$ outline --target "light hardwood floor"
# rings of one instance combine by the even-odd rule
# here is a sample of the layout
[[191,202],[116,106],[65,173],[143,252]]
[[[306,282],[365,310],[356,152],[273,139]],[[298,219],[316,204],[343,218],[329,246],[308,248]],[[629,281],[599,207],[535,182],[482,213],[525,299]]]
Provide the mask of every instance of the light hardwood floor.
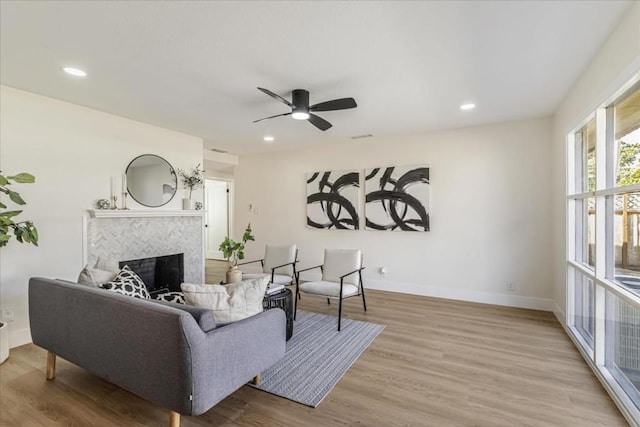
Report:
[[[355,298],[345,301],[345,317],[385,324],[386,328],[349,370],[318,408],[314,409],[245,386],[199,417],[182,417],[182,426],[492,426],[627,426],[626,422],[551,313],[460,302],[377,291],[367,291],[368,313],[363,313],[360,301]],[[32,344],[12,349],[10,358],[0,368],[0,426],[168,426],[168,412],[59,358],[56,380],[45,381],[46,352]],[[336,315],[337,306],[327,306],[325,299],[303,296],[300,309]]]

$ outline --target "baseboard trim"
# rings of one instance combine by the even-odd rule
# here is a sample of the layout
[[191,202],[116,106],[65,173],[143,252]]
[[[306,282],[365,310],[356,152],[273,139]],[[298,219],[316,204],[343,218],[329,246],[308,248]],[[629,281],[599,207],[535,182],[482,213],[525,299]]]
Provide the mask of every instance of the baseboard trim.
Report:
[[[550,299],[510,294],[503,294],[462,289],[450,289],[430,285],[365,278],[365,290],[370,289],[447,299],[488,304],[522,308],[533,309],[552,312],[554,309],[554,301]],[[313,273],[300,278],[306,280],[321,280],[321,275],[317,273]]]
[[9,348],[13,348],[28,344],[32,342],[31,334],[30,332],[30,328],[24,328],[13,331],[14,330],[9,330]]
[[564,310],[563,310],[558,306],[557,302],[554,301],[553,306],[553,312],[555,316],[562,326],[566,329],[566,314]]

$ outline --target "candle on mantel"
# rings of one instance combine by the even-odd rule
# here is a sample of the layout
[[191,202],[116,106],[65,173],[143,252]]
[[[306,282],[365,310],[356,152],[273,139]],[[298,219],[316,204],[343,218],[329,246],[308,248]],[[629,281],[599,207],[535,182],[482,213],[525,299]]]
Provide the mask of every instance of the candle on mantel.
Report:
[[127,192],[127,181],[126,174],[122,174],[122,192],[123,194]]
[[115,193],[115,179],[112,175],[110,178],[110,200],[111,202]]

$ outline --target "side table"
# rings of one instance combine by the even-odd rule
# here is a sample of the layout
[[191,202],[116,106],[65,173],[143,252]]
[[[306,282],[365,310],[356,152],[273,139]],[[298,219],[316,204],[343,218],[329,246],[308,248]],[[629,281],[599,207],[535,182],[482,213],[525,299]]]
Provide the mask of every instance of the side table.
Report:
[[293,302],[291,290],[285,288],[283,291],[272,294],[265,295],[263,302],[263,309],[266,310],[276,308],[284,310],[286,317],[286,338],[287,342],[292,336],[293,332]]

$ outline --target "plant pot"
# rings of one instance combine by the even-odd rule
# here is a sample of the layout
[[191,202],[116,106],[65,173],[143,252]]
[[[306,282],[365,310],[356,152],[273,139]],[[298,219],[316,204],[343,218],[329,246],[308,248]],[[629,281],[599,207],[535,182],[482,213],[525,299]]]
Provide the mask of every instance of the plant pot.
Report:
[[182,202],[183,210],[195,210],[195,205],[196,201],[191,199],[182,199]]
[[232,266],[227,270],[226,275],[226,284],[239,283],[242,279],[242,273],[238,267],[236,266]]
[[2,363],[9,358],[9,338],[8,323],[0,323],[0,363]]

